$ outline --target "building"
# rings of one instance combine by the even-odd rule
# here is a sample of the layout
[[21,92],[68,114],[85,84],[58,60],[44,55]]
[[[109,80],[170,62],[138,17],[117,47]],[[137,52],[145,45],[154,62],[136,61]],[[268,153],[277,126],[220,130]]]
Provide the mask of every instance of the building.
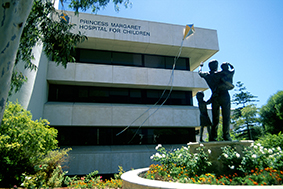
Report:
[[[42,118],[49,119],[50,125],[59,130],[58,138],[60,146],[70,146],[74,149],[70,153],[69,174],[85,174],[97,169],[101,174],[116,173],[120,164],[125,170],[149,166],[151,162],[149,158],[155,151],[154,147],[159,143],[171,146],[181,145],[195,141],[195,128],[199,126],[199,115],[198,108],[193,106],[193,96],[199,91],[208,89],[206,82],[194,71],[200,63],[207,60],[219,50],[216,30],[195,27],[195,35],[184,41],[181,55],[176,64],[173,83],[170,83],[174,58],[179,52],[185,26],[122,18],[80,13],[78,17],[72,12],[65,12],[70,22],[76,24],[75,32],[80,31],[88,37],[87,41],[79,45],[75,54],[77,62],[68,64],[66,70],[63,66],[58,66],[50,59],[45,56],[40,47],[34,49],[38,71],[34,72],[25,71],[29,78],[29,80],[15,97],[33,114],[34,119]],[[165,104],[161,108],[160,105],[167,97],[172,84],[173,90]],[[129,126],[124,132],[117,136],[116,135]],[[161,100],[157,105],[153,106],[159,99]]]

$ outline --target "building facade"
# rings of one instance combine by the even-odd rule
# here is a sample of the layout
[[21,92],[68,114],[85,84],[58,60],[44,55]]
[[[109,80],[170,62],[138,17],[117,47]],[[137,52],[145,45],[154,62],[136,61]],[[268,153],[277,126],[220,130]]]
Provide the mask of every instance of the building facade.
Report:
[[[18,94],[12,98],[17,99],[33,114],[34,119],[44,118],[49,120],[51,126],[58,129],[58,135],[59,145],[72,147],[68,169],[70,175],[79,174],[86,174],[97,169],[101,174],[116,173],[119,165],[126,170],[148,166],[152,163],[149,158],[155,151],[154,147],[158,144],[173,146],[183,145],[195,141],[195,128],[199,126],[199,109],[193,106],[193,98],[197,92],[208,89],[207,83],[194,72],[200,63],[207,60],[219,50],[217,34],[215,30],[200,28],[196,27],[194,35],[184,41],[180,58],[177,61],[175,71],[171,72],[174,59],[179,52],[185,26],[122,18],[80,13],[78,17],[72,12],[64,12],[68,17],[69,22],[77,24],[73,32],[80,32],[87,36],[88,40],[78,46],[75,53],[76,62],[68,64],[66,69],[61,66],[56,66],[52,59],[45,56],[40,46],[34,49],[35,62],[38,66],[37,72],[25,71],[29,79]],[[161,106],[165,99],[165,104]]]

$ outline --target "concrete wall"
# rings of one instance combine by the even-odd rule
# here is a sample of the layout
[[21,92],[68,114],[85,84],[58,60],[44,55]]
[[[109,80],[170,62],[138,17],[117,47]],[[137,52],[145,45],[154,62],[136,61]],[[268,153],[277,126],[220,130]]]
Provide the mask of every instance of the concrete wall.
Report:
[[162,106],[156,113],[152,114],[158,107],[157,106],[147,111],[153,105],[136,105],[114,104],[90,103],[74,103],[52,102],[47,102],[44,107],[44,117],[50,121],[51,125],[62,126],[126,126],[133,122],[137,118],[146,111],[146,113],[137,120],[132,126],[139,126],[147,119],[149,115],[153,114],[144,124],[144,126],[158,126],[162,127],[166,126],[175,127],[195,127],[199,125],[199,112],[198,108],[190,106]]
[[[83,85],[98,86],[106,86],[143,88],[160,89],[164,89],[168,86],[172,86],[169,83],[172,70],[159,69],[123,66],[102,65],[96,64],[70,63],[68,64],[66,69],[62,66],[56,66],[56,64],[50,61],[48,65],[48,70],[47,79],[50,83],[61,84]],[[208,87],[204,79],[199,77],[198,73],[194,72],[186,71],[174,70],[174,76],[173,85],[175,90],[188,90],[193,91],[193,95],[198,91],[207,89]]]
[[[122,166],[125,171],[128,171],[132,169],[136,169],[145,167],[149,167],[152,163],[156,163],[151,160],[149,157],[156,153],[155,146],[157,145],[125,145],[121,146],[117,145],[118,146],[72,146],[72,150],[69,154],[68,175],[78,175],[87,174],[94,171],[94,170],[98,170],[100,174],[117,173],[118,171],[118,166]],[[162,145],[167,149],[175,149],[180,147],[183,145]]]

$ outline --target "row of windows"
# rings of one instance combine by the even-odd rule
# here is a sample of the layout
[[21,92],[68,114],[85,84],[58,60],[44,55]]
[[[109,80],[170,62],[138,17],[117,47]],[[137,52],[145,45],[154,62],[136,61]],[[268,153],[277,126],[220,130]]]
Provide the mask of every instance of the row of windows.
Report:
[[[155,104],[159,100],[159,105],[168,97],[169,91],[167,89],[163,95],[164,90],[141,89],[123,88],[98,87],[88,86],[80,86],[62,85],[58,85],[50,84],[49,89],[48,101],[73,102],[81,102],[104,103],[111,103],[134,104]],[[192,105],[192,91],[179,91],[173,90],[165,104],[166,105]],[[160,99],[161,95],[163,97]]]
[[[87,63],[104,64],[116,65],[133,66],[155,68],[172,69],[173,67],[174,61],[174,57],[161,56],[153,55],[149,55],[129,53],[119,52],[104,51],[87,49],[76,49],[75,56],[77,62]],[[190,70],[189,59],[187,58],[179,58],[176,63],[176,65],[175,69],[180,70]]]
[[60,126],[55,127],[58,131],[58,140],[60,146],[79,145],[124,145],[131,144],[135,145],[140,144],[185,144],[189,142],[196,142],[195,133],[195,129],[193,128],[145,128],[143,127],[139,129],[137,128],[130,128],[121,134],[117,136],[116,135],[126,127],[113,128],[109,127],[78,127],[74,126],[70,127]]

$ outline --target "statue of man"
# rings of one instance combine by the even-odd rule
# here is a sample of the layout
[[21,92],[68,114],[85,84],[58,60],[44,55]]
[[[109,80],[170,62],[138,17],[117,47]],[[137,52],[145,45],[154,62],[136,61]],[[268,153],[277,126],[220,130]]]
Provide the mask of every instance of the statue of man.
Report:
[[[219,122],[220,106],[222,110],[223,124],[223,139],[227,141],[231,141],[229,132],[230,126],[230,115],[231,103],[230,96],[228,90],[231,90],[233,88],[232,79],[234,72],[234,68],[231,64],[223,63],[221,67],[222,67],[222,71],[217,71],[218,65],[218,60],[211,60],[209,63],[210,72],[202,72],[203,63],[200,64],[199,73],[200,77],[204,78],[212,92],[212,96],[210,100],[212,104],[212,121],[211,134],[210,141],[217,141],[217,131]],[[231,70],[227,67],[230,66]]]

